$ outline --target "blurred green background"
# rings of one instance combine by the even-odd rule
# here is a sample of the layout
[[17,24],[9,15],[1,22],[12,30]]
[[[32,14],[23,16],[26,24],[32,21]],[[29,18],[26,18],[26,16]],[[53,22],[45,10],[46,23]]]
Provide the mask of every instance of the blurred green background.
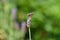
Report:
[[33,14],[31,22],[31,30],[32,40],[60,40],[60,0],[0,0],[0,40],[29,40],[28,29],[26,26],[25,24],[25,26],[21,26],[22,23],[26,23],[27,21],[27,15],[28,13],[32,13]]

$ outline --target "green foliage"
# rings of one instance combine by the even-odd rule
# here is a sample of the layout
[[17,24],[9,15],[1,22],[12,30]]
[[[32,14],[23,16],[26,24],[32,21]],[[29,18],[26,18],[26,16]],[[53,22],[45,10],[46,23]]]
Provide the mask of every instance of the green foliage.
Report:
[[[20,30],[19,31],[14,30],[14,27],[13,27],[14,25],[13,25],[14,23],[13,23],[13,17],[12,17],[13,15],[11,13],[12,8],[15,8],[16,7],[17,8],[17,20],[18,20],[18,22],[21,22],[24,19],[25,22],[27,20],[27,15],[29,12],[32,12],[33,13],[33,16],[31,21],[31,32],[32,32],[32,38],[33,40],[60,40],[60,0],[6,0],[3,4],[2,0],[0,1],[0,27],[6,31],[7,35],[9,35],[8,40],[16,40],[17,37],[14,35],[14,32],[17,32],[19,35],[18,35],[18,39],[17,40],[19,40],[20,37],[24,34],[22,32],[20,32]],[[19,33],[21,33],[20,35]],[[23,16],[25,16],[23,17]],[[50,34],[48,35],[48,34]],[[51,35],[49,36],[49,35]],[[56,37],[56,36],[58,36]],[[57,38],[57,37],[59,37]],[[53,34],[53,35],[52,34]]]

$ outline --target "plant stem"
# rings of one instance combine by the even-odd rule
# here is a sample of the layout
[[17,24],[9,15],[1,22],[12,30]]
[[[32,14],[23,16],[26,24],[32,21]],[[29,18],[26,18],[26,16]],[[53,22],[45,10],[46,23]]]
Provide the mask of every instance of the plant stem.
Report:
[[31,31],[29,26],[29,40],[31,40]]

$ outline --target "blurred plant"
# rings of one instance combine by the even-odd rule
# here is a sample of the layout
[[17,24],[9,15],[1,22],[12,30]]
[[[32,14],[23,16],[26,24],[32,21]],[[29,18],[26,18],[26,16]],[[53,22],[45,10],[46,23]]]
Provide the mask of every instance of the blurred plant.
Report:
[[32,13],[29,13],[28,15],[27,22],[27,26],[29,30],[29,40],[33,40],[31,38],[31,32],[30,28],[31,24]]
[[[36,40],[40,40],[41,37],[41,40],[47,40],[45,39],[50,40],[57,40],[55,39],[60,40],[60,0],[0,0],[0,27],[1,27],[6,30],[7,30],[6,33],[7,31],[9,32],[5,35],[8,35],[7,39],[10,40],[19,40],[20,37],[23,37],[22,39],[24,39],[24,37],[22,36],[24,36],[26,32],[25,33],[26,25],[26,21],[22,21],[25,19],[27,20],[27,27],[30,28],[31,27],[31,33],[30,37],[32,34],[32,38],[34,38],[31,40],[35,40],[34,39]],[[34,15],[32,19],[31,18],[29,15],[28,19],[24,16],[24,17],[23,19],[23,15],[28,15],[26,14],[32,11],[33,13],[34,11]],[[16,21],[16,16],[18,13],[19,17],[17,17],[19,20],[20,23],[21,21],[21,25],[17,22]],[[21,28],[21,30],[18,30],[19,28],[19,24]],[[17,30],[14,30],[14,26],[15,27]],[[42,33],[43,31],[47,33]],[[30,21],[30,20],[32,20],[31,24]],[[16,37],[15,35],[16,32]],[[22,10],[22,14],[21,12]],[[29,25],[30,27],[28,27]],[[2,36],[1,34],[0,36]],[[40,33],[42,34],[39,34]],[[51,35],[48,35],[49,34]],[[45,35],[47,36],[44,36]],[[42,37],[43,36],[45,37]]]
[[4,29],[0,29],[0,40],[6,40],[7,39],[7,35]]

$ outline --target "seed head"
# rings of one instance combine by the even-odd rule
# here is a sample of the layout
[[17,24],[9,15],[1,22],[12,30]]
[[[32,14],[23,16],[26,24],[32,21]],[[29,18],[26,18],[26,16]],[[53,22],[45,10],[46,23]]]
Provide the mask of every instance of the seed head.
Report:
[[27,27],[30,27],[32,15],[34,14],[30,13],[26,16],[28,16],[27,21]]

